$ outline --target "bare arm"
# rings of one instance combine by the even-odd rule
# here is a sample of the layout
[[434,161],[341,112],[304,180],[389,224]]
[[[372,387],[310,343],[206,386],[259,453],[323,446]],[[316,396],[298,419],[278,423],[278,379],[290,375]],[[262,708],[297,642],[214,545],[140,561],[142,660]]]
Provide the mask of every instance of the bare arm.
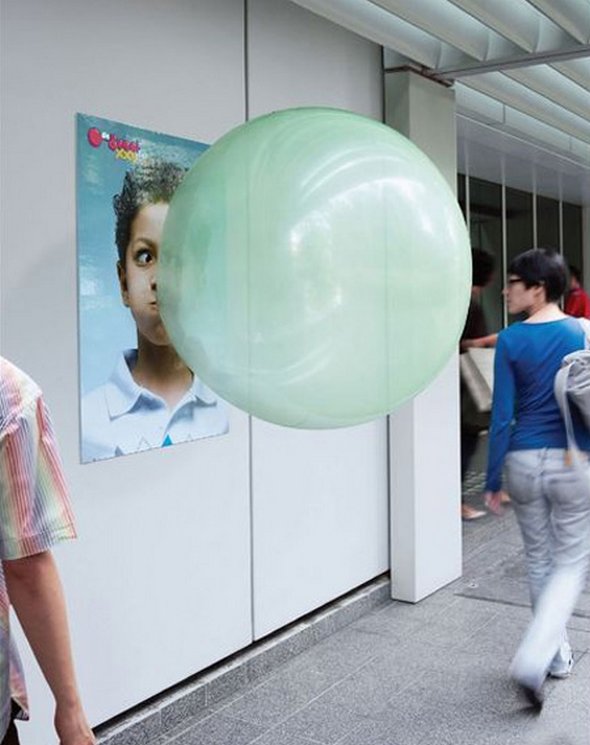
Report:
[[29,557],[2,562],[10,599],[41,669],[56,700],[55,725],[61,745],[93,745],[95,740],[82,709],[75,678],[69,635],[64,596],[55,562],[50,552],[46,551]]
[[473,339],[465,339],[460,342],[460,348],[462,352],[469,348],[478,348],[495,347],[496,345],[498,333],[494,333],[487,336]]

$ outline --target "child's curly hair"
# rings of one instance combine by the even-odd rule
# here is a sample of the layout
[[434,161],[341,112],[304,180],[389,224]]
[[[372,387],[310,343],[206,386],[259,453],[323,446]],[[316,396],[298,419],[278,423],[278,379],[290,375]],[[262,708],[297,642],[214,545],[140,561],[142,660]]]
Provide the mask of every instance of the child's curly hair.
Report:
[[115,236],[119,260],[124,263],[127,246],[129,245],[132,223],[140,209],[149,204],[166,203],[170,202],[175,191],[185,176],[187,169],[171,162],[153,159],[143,161],[136,167],[126,172],[121,192],[113,197],[113,205],[116,219]]

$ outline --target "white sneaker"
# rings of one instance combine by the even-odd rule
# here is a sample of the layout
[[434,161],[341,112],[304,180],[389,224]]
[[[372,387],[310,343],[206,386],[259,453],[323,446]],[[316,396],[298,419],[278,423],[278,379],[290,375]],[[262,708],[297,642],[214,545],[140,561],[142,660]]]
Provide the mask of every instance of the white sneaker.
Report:
[[571,674],[573,666],[574,659],[573,658],[573,654],[570,650],[570,656],[566,662],[554,667],[550,667],[548,674],[551,678],[562,679],[568,678]]

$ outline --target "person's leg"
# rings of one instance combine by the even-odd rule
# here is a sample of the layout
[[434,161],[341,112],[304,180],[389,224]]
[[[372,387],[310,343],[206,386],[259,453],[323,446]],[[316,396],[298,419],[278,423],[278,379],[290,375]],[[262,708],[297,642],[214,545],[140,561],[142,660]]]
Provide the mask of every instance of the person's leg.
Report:
[[3,740],[2,739],[1,745],[19,745],[18,734],[13,720],[9,727]]
[[[461,484],[463,485],[469,465],[477,449],[479,438],[479,434],[462,427],[461,432]],[[463,519],[469,520],[483,517],[486,513],[473,507],[465,502],[462,495],[461,502],[461,515]]]
[[[542,483],[544,450],[539,450],[511,451],[506,458],[506,467],[507,481],[524,545],[528,572],[530,596],[534,615],[537,611],[538,604],[552,567],[552,533],[550,505],[543,492]],[[540,691],[545,676],[543,672],[539,672],[535,653],[525,642],[528,637],[528,630],[525,639],[521,644],[511,664],[510,672],[512,677],[522,686],[531,701],[539,708],[541,704]]]
[[544,490],[552,506],[553,567],[542,591],[537,599],[534,618],[516,655],[513,664],[514,671],[523,670],[540,685],[548,671],[566,670],[571,649],[567,643],[566,625],[583,587],[590,555],[590,471],[586,474],[564,464],[564,454],[553,451],[543,470],[543,480]]
[[12,718],[9,726],[0,745],[19,745],[19,741],[17,729],[15,724],[15,720],[21,713],[20,707],[13,701],[11,703],[12,708],[11,713]]
[[539,597],[544,587],[552,567],[552,531],[550,505],[542,490],[541,467],[543,451],[537,450],[511,451],[506,458],[506,471],[508,487],[523,540],[527,565],[531,603],[534,611]]
[[479,438],[479,434],[462,426],[460,435],[461,459],[461,480],[464,480],[471,461],[477,449]]

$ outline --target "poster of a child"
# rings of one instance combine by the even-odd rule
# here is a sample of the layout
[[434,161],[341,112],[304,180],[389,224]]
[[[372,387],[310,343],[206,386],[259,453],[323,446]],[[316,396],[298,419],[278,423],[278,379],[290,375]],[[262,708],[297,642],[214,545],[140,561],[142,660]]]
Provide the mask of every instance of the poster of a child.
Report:
[[78,240],[81,424],[81,459],[85,463],[222,434],[228,432],[228,406],[216,396],[180,358],[171,342],[159,314],[156,272],[164,222],[173,194],[186,172],[207,146],[201,143],[173,137],[106,120],[79,114],[77,118],[77,212]]

